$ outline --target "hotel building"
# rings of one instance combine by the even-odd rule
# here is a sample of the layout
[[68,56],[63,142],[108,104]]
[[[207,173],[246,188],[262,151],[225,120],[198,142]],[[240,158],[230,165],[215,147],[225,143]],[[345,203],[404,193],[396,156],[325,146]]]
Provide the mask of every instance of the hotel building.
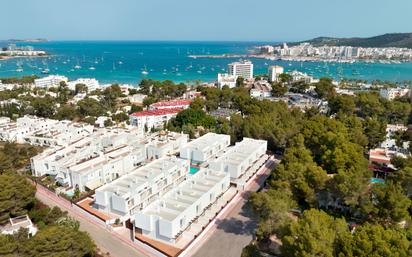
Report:
[[253,78],[253,63],[249,61],[242,61],[240,62],[235,62],[228,64],[228,68],[229,74],[230,75],[238,77],[241,77],[247,80],[249,80]]
[[96,79],[92,78],[80,78],[74,81],[69,81],[67,84],[69,89],[74,91],[76,89],[76,85],[81,84],[85,85],[87,88],[88,92],[90,92],[100,88],[99,82]]
[[61,82],[65,82],[66,83],[68,82],[68,78],[64,76],[54,75],[50,75],[48,76],[43,78],[35,79],[34,82],[35,86],[38,87],[48,88],[51,87],[55,87],[59,86]]

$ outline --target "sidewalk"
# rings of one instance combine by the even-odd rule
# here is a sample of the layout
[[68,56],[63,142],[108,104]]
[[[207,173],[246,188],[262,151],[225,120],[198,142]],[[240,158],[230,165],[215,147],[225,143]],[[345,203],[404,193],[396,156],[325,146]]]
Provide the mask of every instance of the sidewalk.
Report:
[[37,185],[36,197],[47,205],[60,207],[63,211],[67,211],[71,216],[80,222],[80,229],[89,233],[96,244],[103,252],[109,252],[113,256],[117,257],[136,256],[140,257],[151,256],[156,256],[140,247],[128,238],[113,231],[109,231],[104,225],[95,221],[72,206],[68,200],[59,197],[55,194],[46,189],[41,186]]

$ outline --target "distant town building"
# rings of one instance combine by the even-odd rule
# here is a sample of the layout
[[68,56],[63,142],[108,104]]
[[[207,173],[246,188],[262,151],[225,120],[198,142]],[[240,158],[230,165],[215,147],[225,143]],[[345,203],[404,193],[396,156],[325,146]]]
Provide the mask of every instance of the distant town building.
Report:
[[272,87],[270,83],[269,83],[265,80],[260,80],[253,83],[253,87],[250,91],[250,95],[251,97],[262,98],[267,98],[272,96]]
[[76,85],[81,84],[85,85],[87,88],[88,92],[90,92],[95,90],[99,88],[99,83],[96,79],[92,78],[80,78],[74,81],[71,81],[67,83],[69,89],[71,90],[75,90],[76,86]]
[[54,75],[50,75],[48,76],[43,78],[35,79],[34,82],[35,86],[38,87],[48,88],[51,87],[55,87],[59,86],[61,82],[65,82],[66,83],[68,82],[68,78],[64,76]]
[[163,128],[164,124],[168,122],[171,118],[175,117],[179,112],[183,110],[182,108],[169,108],[165,109],[146,110],[134,113],[130,115],[130,124],[137,127],[141,129],[147,129],[149,130],[153,128]]
[[154,110],[171,109],[177,109],[175,108],[185,109],[189,108],[190,104],[191,104],[192,100],[188,99],[177,99],[179,100],[164,101],[151,104],[149,107],[150,110]]
[[244,78],[244,79],[249,80],[253,78],[253,63],[250,61],[242,61],[238,62],[235,62],[228,64],[228,67],[229,75],[231,75]]
[[275,49],[274,46],[268,45],[264,45],[266,46],[261,46],[260,49],[261,54],[271,54],[273,53]]
[[217,85],[220,89],[224,87],[225,86],[229,86],[227,87],[232,88],[236,87],[236,82],[238,77],[234,75],[230,75],[226,73],[223,74],[219,73],[218,76],[218,81]]
[[278,82],[279,80],[279,75],[283,73],[284,73],[284,68],[281,66],[270,66],[269,69],[269,81],[272,82]]
[[129,95],[128,98],[131,104],[133,104],[142,105],[144,100],[147,96],[148,95],[140,94],[132,94],[134,95]]
[[392,100],[396,98],[397,97],[401,97],[406,96],[408,95],[410,91],[409,89],[401,88],[384,88],[380,90],[380,96],[388,100]]
[[404,132],[408,130],[408,128],[402,124],[387,124],[386,131],[386,135],[385,140],[381,143],[380,147],[384,149],[386,149],[397,152],[399,156],[400,155],[404,155],[405,159],[409,154],[409,141],[406,140],[399,145],[397,145],[396,140],[394,137],[395,133]]

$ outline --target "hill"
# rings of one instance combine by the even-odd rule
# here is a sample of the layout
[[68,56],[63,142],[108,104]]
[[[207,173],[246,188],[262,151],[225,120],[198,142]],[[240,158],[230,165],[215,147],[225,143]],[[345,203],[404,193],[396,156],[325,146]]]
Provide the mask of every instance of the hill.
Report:
[[412,33],[390,33],[382,35],[366,38],[356,38],[358,37],[350,38],[342,38],[324,37],[320,37],[305,41],[294,43],[295,44],[306,42],[310,43],[316,46],[326,45],[333,46],[343,46],[366,47],[401,47],[412,48]]

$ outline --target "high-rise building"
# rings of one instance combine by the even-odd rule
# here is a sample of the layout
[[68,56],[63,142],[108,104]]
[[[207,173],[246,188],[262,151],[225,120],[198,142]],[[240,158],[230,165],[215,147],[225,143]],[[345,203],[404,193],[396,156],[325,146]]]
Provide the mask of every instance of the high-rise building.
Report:
[[244,78],[245,79],[252,79],[253,77],[253,63],[249,61],[239,61],[241,62],[236,62],[228,64],[228,67],[229,75],[231,75]]

